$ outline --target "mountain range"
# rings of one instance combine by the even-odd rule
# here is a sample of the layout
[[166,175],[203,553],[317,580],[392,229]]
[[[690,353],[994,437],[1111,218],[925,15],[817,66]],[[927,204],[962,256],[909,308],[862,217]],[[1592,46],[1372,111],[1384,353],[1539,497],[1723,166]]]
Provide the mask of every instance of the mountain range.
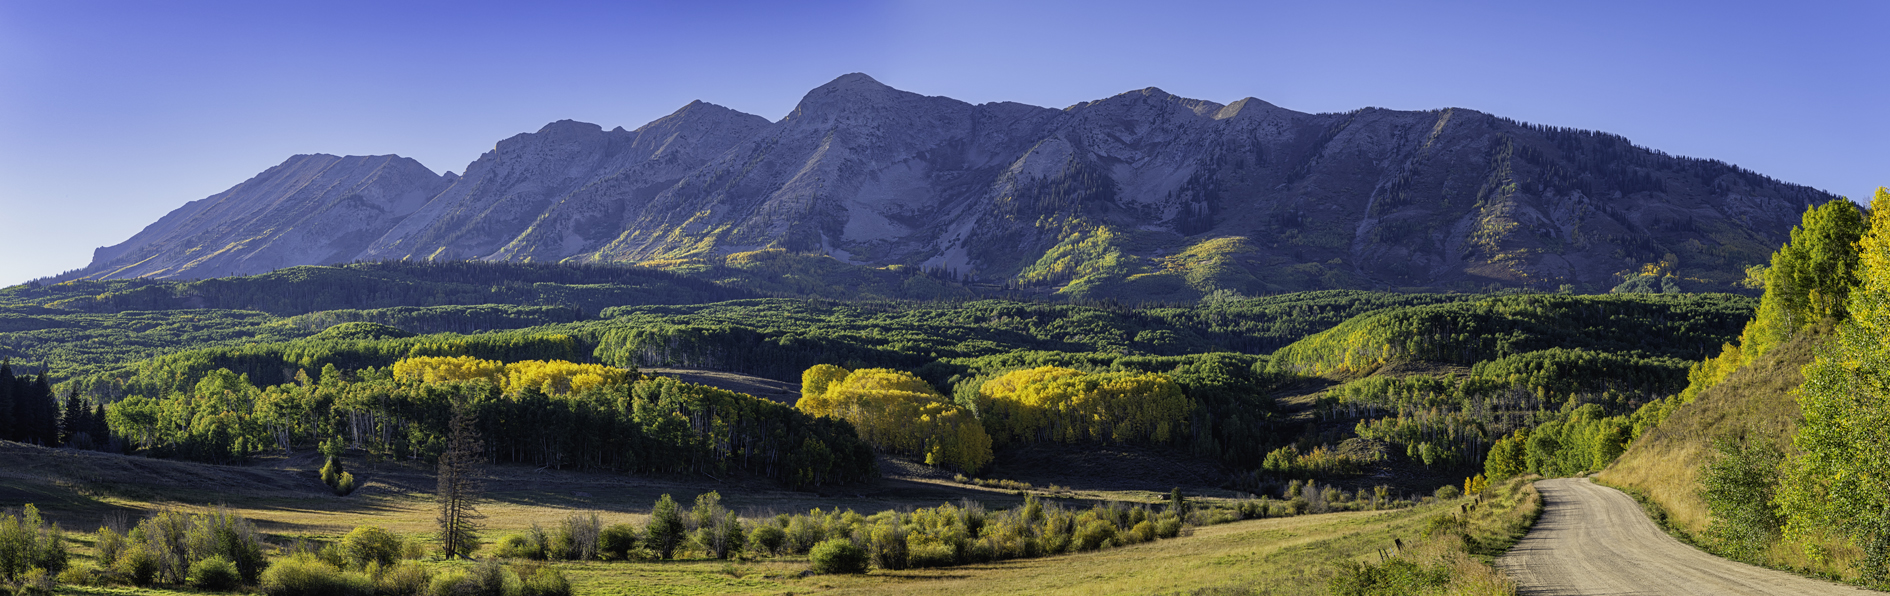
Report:
[[286,267],[370,260],[471,260],[630,263],[678,271],[787,265],[829,259],[850,267],[886,268],[969,284],[1092,298],[1193,300],[1220,290],[1249,295],[1323,288],[1470,290],[1499,287],[1606,289],[1638,275],[1657,275],[1688,289],[1730,289],[1783,242],[1805,208],[1838,197],[1715,161],[1671,156],[1611,134],[1528,124],[1466,109],[1407,111],[1372,108],[1309,115],[1250,98],[1223,104],[1143,89],[1059,109],[1004,102],[977,104],[895,90],[863,74],[848,74],[812,90],[778,122],[698,101],[632,131],[564,120],[501,141],[458,173],[437,174],[409,157],[297,155],[226,191],[179,207],[123,243],[97,249],[91,265],[59,279],[201,278],[262,273]]

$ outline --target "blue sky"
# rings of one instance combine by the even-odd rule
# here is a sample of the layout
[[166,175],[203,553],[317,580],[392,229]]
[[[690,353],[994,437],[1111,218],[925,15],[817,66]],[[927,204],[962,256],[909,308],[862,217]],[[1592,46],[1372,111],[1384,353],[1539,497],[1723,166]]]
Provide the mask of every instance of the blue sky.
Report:
[[1192,2],[687,2],[92,2],[81,0],[0,1],[0,247],[0,286],[82,267],[95,247],[119,243],[172,209],[230,187],[296,153],[401,154],[439,171],[457,171],[500,139],[564,118],[632,129],[698,99],[779,120],[809,89],[847,72],[864,72],[895,88],[975,102],[1010,101],[1059,107],[1153,85],[1183,96],[1226,102],[1249,96],[1308,113],[1372,106],[1400,109],[1469,108],[1536,123],[1609,131],[1669,153],[1727,161],[1778,178],[1861,199],[1890,180],[1890,60],[1882,25],[1890,20],[1890,2]]

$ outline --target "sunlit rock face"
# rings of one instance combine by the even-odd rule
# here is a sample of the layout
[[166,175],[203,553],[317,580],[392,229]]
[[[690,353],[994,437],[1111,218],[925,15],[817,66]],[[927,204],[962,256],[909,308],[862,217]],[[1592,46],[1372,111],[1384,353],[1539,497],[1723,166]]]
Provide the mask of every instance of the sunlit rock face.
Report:
[[201,277],[259,273],[286,266],[377,259],[670,262],[769,248],[828,255],[860,266],[908,265],[973,282],[1088,296],[1188,300],[1218,289],[1248,294],[1323,288],[1482,289],[1491,286],[1608,288],[1624,273],[1657,264],[1699,289],[1727,288],[1781,243],[1806,206],[1836,198],[1717,162],[1668,156],[1608,134],[1530,125],[1468,110],[1397,111],[1369,108],[1341,114],[1305,114],[1249,97],[1226,105],[1143,89],[1060,109],[1005,103],[973,104],[892,89],[863,74],[849,74],[810,91],[789,115],[776,122],[698,101],[632,132],[565,120],[501,141],[458,175],[437,175],[408,158],[297,156],[226,192],[185,205],[120,245],[100,249],[80,278]]

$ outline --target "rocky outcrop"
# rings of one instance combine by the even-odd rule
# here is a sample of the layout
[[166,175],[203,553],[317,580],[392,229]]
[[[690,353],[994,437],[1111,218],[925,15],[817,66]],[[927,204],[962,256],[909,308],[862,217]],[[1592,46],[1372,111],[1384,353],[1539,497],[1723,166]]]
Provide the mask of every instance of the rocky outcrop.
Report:
[[1717,162],[1669,156],[1602,133],[1537,126],[1461,109],[1304,114],[1249,98],[1224,105],[1143,89],[1059,110],[1011,103],[976,104],[900,91],[855,73],[814,89],[778,123],[699,101],[632,132],[564,120],[503,141],[456,177],[436,177],[408,159],[299,156],[227,192],[184,206],[122,245],[100,249],[83,277],[200,277],[360,259],[464,259],[673,263],[765,248],[823,254],[862,266],[907,265],[971,281],[1091,296],[1192,299],[1216,290],[1250,293],[1334,287],[1480,289],[1490,285],[1606,289],[1621,272],[1652,265],[1703,288],[1726,287],[1780,244],[1805,207],[1836,198]]

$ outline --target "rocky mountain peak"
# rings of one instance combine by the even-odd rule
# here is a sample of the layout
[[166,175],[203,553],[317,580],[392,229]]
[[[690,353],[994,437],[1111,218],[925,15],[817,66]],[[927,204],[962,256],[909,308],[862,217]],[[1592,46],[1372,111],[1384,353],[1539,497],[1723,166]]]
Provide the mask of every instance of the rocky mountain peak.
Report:
[[[1685,277],[1729,287],[1777,247],[1805,207],[1834,197],[1708,161],[1669,157],[1605,134],[1535,126],[1463,110],[1302,114],[1250,97],[1225,105],[1146,87],[1060,110],[1003,102],[978,105],[902,91],[855,72],[815,88],[779,123],[698,100],[631,131],[564,119],[506,139],[458,173],[434,174],[406,157],[299,155],[222,194],[185,205],[122,245],[100,249],[84,278],[187,277],[262,272],[289,265],[377,259],[464,259],[675,263],[770,247],[830,254],[848,264],[945,270],[962,279],[1073,295],[1187,301],[1221,288],[1249,295],[1318,288],[1416,287],[1473,290],[1491,285],[1607,289],[1618,273],[1675,256]],[[1078,254],[1108,260],[1108,266],[1079,262]]]
[[868,76],[860,73],[852,73],[838,78],[807,93],[785,120],[792,121],[825,122],[845,114],[884,109],[901,102],[925,97],[918,94],[903,91],[887,86]]
[[670,114],[637,128],[636,132],[640,133],[668,126],[687,125],[684,123],[700,123],[706,125],[711,125],[734,122],[767,124],[766,118],[731,109],[720,105],[699,100],[694,100]]
[[1176,96],[1156,87],[1149,87],[1122,93],[1103,99],[1071,106],[1070,111],[1099,111],[1128,116],[1150,116],[1161,113],[1178,110],[1188,112],[1198,116],[1211,118],[1226,106],[1219,103]]
[[1223,120],[1239,117],[1243,115],[1254,116],[1282,109],[1273,104],[1253,97],[1248,97],[1228,104],[1213,115],[1214,120]]
[[823,87],[839,90],[888,90],[892,88],[863,73],[855,72],[838,77]]

